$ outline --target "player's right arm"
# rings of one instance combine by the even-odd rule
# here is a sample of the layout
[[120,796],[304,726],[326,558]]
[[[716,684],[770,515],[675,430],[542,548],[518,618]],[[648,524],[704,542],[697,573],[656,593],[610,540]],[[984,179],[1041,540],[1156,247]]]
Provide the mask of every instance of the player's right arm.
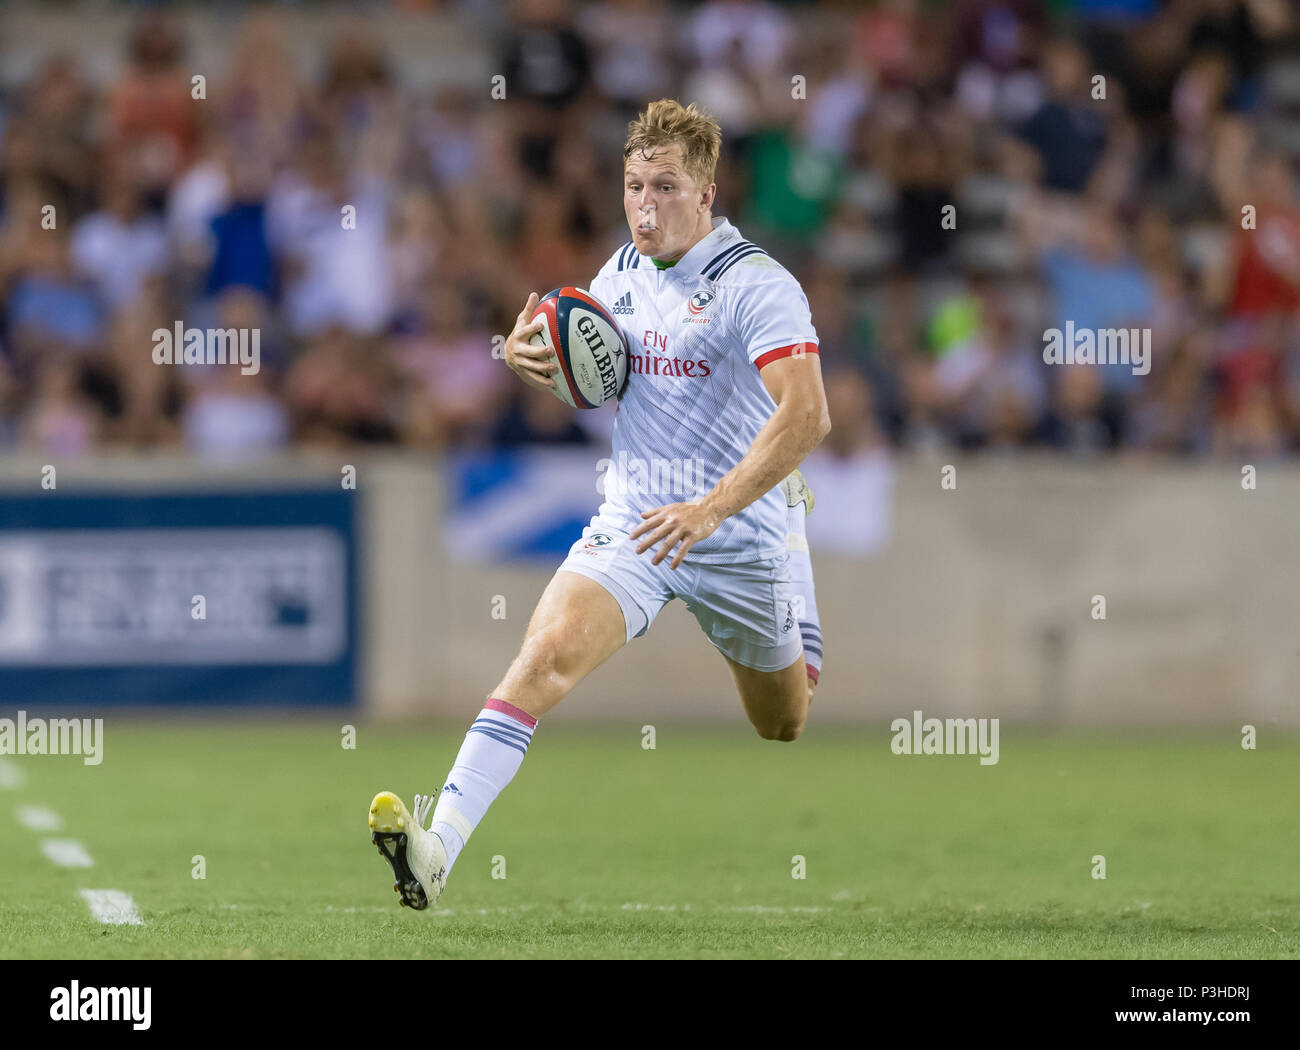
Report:
[[507,364],[527,385],[541,389],[554,390],[557,384],[550,376],[560,369],[552,351],[548,347],[531,345],[530,340],[533,335],[542,331],[545,321],[543,317],[533,321],[528,321],[541,298],[534,291],[530,296],[523,311],[519,314],[514,329],[507,338],[505,346],[505,359]]

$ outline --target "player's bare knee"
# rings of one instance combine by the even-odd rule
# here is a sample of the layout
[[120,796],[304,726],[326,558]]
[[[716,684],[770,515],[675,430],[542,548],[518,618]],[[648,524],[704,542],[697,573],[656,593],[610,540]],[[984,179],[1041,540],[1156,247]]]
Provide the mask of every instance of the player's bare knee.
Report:
[[574,633],[561,628],[549,628],[538,632],[528,639],[516,661],[520,674],[530,682],[549,687],[559,687],[567,691],[576,677],[575,670],[581,661],[581,652],[573,641]]
[[762,739],[785,742],[792,742],[800,736],[805,724],[804,719],[780,719],[778,720],[754,723],[756,730]]
[[781,724],[773,727],[758,727],[759,734],[763,739],[782,742],[793,742],[798,738],[803,728],[796,724]]
[[527,709],[536,703],[549,704],[555,702],[553,682],[554,678],[553,663],[547,647],[536,644],[535,638],[529,638],[511,664],[498,690],[493,694]]

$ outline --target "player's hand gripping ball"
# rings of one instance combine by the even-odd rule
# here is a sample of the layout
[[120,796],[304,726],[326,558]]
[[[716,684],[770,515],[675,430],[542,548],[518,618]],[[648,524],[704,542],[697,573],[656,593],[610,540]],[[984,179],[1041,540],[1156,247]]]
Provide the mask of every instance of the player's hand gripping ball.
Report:
[[551,350],[560,369],[555,375],[555,395],[567,404],[580,409],[593,409],[623,394],[629,374],[629,351],[622,332],[608,308],[584,289],[567,286],[550,291],[538,303],[529,321],[543,321],[542,329],[530,337],[531,344]]

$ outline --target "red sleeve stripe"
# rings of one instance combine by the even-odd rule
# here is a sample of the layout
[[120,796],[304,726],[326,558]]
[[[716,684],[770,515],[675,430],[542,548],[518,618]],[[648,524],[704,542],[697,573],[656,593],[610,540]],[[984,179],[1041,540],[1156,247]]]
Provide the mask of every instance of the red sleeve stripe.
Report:
[[818,354],[818,343],[798,343],[787,346],[773,349],[765,352],[755,359],[755,366],[760,370],[770,362],[795,355],[796,352]]

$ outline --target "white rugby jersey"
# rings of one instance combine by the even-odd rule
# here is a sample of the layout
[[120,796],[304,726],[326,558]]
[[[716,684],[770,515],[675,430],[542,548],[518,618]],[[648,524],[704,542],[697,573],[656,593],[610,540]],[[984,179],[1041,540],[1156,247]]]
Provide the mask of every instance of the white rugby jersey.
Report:
[[[806,297],[794,277],[723,218],[714,217],[712,230],[671,267],[660,270],[629,241],[608,260],[588,289],[609,308],[625,333],[630,351],[628,384],[614,418],[610,463],[602,476],[605,501],[598,512],[631,530],[642,521],[641,511],[702,497],[743,458],[776,406],[758,374],[766,363],[792,354],[817,352],[817,338]],[[786,551],[787,505],[778,485],[692,547],[685,560],[709,563],[733,563],[777,556]]]

